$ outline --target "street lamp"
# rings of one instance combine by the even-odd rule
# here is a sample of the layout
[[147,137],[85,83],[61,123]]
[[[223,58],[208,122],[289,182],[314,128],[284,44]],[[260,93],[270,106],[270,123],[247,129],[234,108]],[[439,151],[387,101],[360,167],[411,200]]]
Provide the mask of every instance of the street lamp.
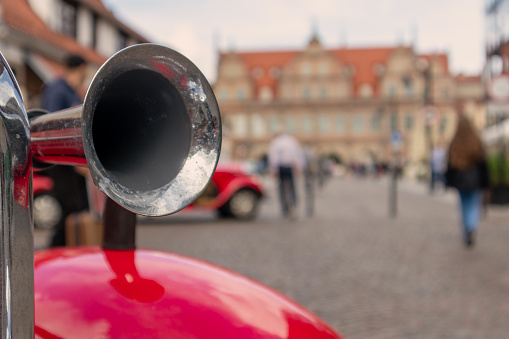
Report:
[[432,182],[434,179],[432,174],[431,161],[429,161],[431,153],[433,150],[433,142],[431,132],[431,122],[435,119],[437,114],[436,110],[433,106],[433,102],[431,90],[431,80],[431,66],[429,61],[424,58],[420,58],[417,63],[417,67],[423,76],[424,80],[423,102],[424,104],[423,111],[424,115],[425,135],[428,152],[427,151],[428,156],[427,159],[428,159],[430,175],[430,190],[433,187]]
[[430,64],[426,58],[420,58],[418,62],[417,66],[423,76],[424,80],[424,88],[423,95],[425,126],[426,142],[428,146],[429,151],[431,152],[433,145],[431,135],[431,126],[430,122],[434,117],[432,116],[434,112],[429,108],[432,106],[433,102],[431,94],[431,68]]

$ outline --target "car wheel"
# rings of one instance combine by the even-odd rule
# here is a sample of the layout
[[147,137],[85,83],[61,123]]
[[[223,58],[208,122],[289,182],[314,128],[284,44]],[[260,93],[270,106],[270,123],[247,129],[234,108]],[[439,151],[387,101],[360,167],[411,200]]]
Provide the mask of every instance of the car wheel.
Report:
[[56,197],[48,193],[44,193],[37,195],[34,199],[33,205],[33,209],[34,223],[35,227],[42,229],[54,229],[61,220],[63,216],[63,209],[61,204]]
[[256,214],[258,206],[259,200],[259,194],[255,191],[248,189],[243,189],[235,193],[230,199],[227,204],[227,210],[228,214],[235,218],[245,220],[254,218]]

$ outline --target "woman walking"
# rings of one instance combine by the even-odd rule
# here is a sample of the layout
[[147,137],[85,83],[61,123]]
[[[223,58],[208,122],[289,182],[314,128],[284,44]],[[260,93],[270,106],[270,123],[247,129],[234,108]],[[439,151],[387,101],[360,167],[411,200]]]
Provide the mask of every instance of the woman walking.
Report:
[[481,140],[470,122],[464,115],[459,118],[456,132],[451,142],[448,155],[448,167],[446,175],[447,186],[456,188],[458,190],[460,199],[463,236],[464,243],[468,247],[472,247],[475,243],[475,238],[480,218],[483,190],[489,187],[489,178],[485,155]]

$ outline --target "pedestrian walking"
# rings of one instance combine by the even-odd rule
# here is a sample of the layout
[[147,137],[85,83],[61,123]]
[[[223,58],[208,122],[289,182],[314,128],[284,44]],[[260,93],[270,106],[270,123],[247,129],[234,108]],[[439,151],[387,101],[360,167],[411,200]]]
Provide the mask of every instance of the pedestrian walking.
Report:
[[483,146],[479,136],[470,122],[464,115],[459,118],[456,132],[451,142],[448,154],[448,163],[446,175],[446,180],[447,186],[456,188],[459,194],[463,238],[464,242],[467,247],[472,247],[475,243],[475,239],[480,217],[483,194],[483,189],[489,188],[489,178],[487,165]]
[[314,213],[315,197],[315,180],[317,175],[318,169],[318,161],[311,147],[306,147],[303,152],[304,160],[304,181],[306,201],[306,217],[312,217]]
[[[68,215],[72,213],[88,209],[88,203],[85,174],[83,171],[76,171],[74,167],[68,166],[54,166],[39,173],[45,175],[53,179],[54,183],[53,192],[58,200],[62,203],[62,217],[56,227],[51,243],[51,247],[61,246],[65,246],[66,241],[65,226],[65,221]],[[82,104],[82,100],[78,93],[78,89],[82,84],[85,79],[86,73],[86,63],[84,59],[77,55],[68,55],[65,61],[66,70],[62,77],[50,83],[43,89],[42,98],[42,108],[50,112],[58,111]]]
[[302,172],[304,159],[301,147],[297,139],[290,135],[282,133],[278,133],[271,143],[269,151],[269,164],[272,174],[278,179],[280,199],[282,212],[284,217],[292,219],[296,217],[296,211],[297,197],[295,187],[295,175]]
[[437,184],[437,183],[443,187],[445,187],[445,181],[444,177],[446,168],[446,153],[445,147],[441,144],[439,144],[432,150],[430,158],[431,172],[430,188],[430,192],[433,193]]

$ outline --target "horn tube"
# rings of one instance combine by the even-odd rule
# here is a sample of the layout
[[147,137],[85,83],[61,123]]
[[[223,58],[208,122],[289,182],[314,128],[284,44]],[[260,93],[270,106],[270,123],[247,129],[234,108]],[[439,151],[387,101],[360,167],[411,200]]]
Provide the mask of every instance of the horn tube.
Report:
[[152,44],[142,44],[129,47],[112,56],[99,70],[92,81],[82,106],[33,118],[30,125],[33,157],[37,162],[51,164],[87,165],[96,186],[113,200],[125,208],[138,214],[150,216],[159,216],[173,213],[187,206],[202,192],[213,174],[219,157],[221,141],[221,125],[219,111],[211,86],[195,65],[182,55],[166,47]]

